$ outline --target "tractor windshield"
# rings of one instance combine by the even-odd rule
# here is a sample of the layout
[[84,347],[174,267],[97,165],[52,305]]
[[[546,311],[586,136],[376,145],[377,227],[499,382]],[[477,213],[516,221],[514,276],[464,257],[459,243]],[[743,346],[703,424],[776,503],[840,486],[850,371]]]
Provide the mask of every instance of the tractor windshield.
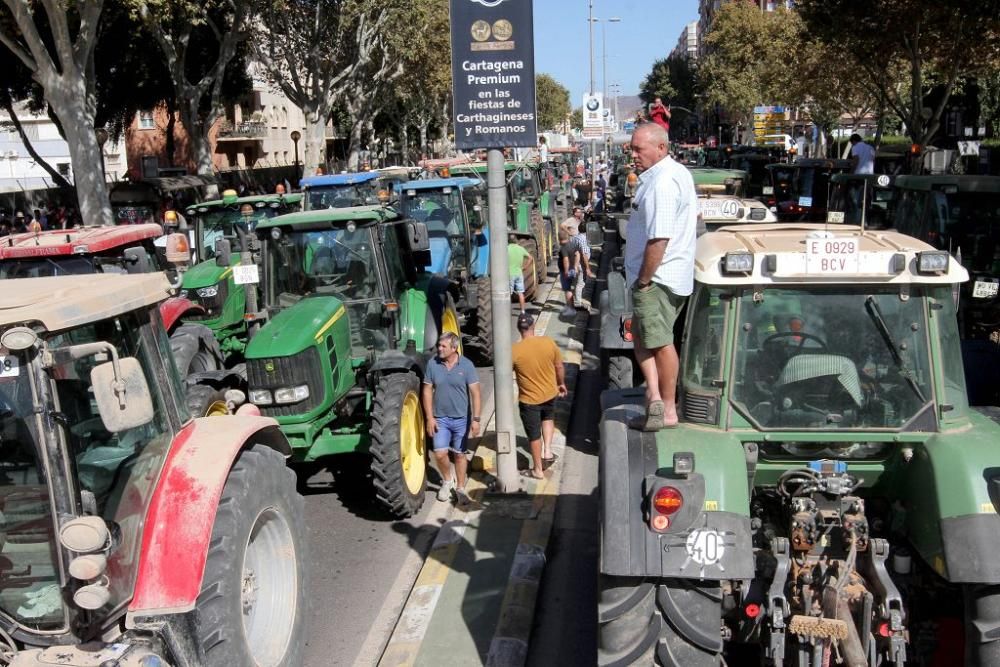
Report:
[[749,290],[739,299],[738,338],[734,362],[733,402],[760,427],[770,429],[903,429],[933,398],[925,305],[925,299],[914,295],[904,301],[896,289],[845,287],[765,290],[762,300]]
[[379,184],[375,179],[362,183],[334,185],[311,186],[306,193],[306,210],[311,210],[331,208],[343,208],[381,203],[378,196]]
[[269,244],[268,261],[274,284],[273,292],[281,301],[281,294],[294,298],[312,293],[333,295],[346,302],[382,299],[379,290],[371,227],[353,229],[344,228],[292,233],[282,236],[280,240]]
[[0,279],[44,277],[67,275],[77,275],[98,273],[99,269],[93,256],[65,256],[7,260],[0,262]]
[[539,195],[539,190],[537,181],[533,172],[527,167],[519,167],[509,179],[513,199],[536,199]]
[[34,410],[35,400],[30,379],[31,367],[23,353],[9,353],[0,347],[0,487],[0,574],[0,608],[4,615],[33,630],[42,631],[59,630],[64,624],[64,612],[59,584],[58,558],[55,551],[54,520],[46,482],[46,467],[43,462],[38,420]]
[[230,241],[232,252],[236,253],[243,251],[241,235],[237,233],[237,229],[252,232],[258,222],[274,217],[283,211],[278,208],[273,208],[269,206],[253,207],[252,211],[245,214],[234,208],[217,208],[201,214],[198,219],[199,249],[198,247],[199,262],[215,258],[215,242],[221,239],[226,239]]
[[936,191],[903,191],[902,199],[895,217],[896,226],[902,233],[917,237],[937,247],[961,256],[962,264],[972,271],[995,274],[1000,270],[1000,192],[948,192]]
[[427,224],[432,257],[449,257],[439,268],[443,270],[453,266],[465,266],[466,260],[465,224],[463,218],[463,205],[462,192],[457,188],[445,187],[438,190],[407,191],[401,201],[402,215]]

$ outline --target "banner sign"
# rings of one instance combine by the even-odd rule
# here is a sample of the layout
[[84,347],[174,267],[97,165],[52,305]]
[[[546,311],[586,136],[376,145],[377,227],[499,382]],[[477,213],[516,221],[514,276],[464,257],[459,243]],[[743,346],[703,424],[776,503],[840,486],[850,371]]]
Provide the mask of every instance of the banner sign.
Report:
[[538,143],[536,116],[532,0],[450,0],[454,126],[456,147],[462,149],[516,147],[536,147]]

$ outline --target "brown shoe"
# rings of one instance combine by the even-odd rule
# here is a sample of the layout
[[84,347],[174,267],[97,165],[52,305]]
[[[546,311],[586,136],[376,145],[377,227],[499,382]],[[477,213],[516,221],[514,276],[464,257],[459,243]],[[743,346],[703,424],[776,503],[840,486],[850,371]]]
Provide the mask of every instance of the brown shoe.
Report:
[[664,416],[664,405],[662,401],[652,401],[647,405],[645,415],[636,417],[630,419],[628,424],[630,428],[648,432],[658,431],[665,427]]

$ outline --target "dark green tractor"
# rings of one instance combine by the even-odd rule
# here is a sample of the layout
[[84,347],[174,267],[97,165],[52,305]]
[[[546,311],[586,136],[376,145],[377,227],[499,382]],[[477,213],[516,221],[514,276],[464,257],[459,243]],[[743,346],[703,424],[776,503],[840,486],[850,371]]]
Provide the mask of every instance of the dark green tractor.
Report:
[[894,199],[896,191],[893,187],[895,177],[887,174],[857,174],[840,173],[831,175],[826,221],[835,224],[844,223],[863,226],[867,229],[885,229],[890,227]]
[[600,468],[601,522],[598,664],[607,665],[717,666],[721,664],[796,665],[800,667],[957,664],[1000,665],[1000,470],[996,450],[1000,435],[996,408],[970,409],[966,397],[952,289],[969,278],[965,269],[946,253],[902,234],[839,226],[835,233],[817,225],[720,228],[699,238],[695,276],[680,353],[678,425],[655,433],[630,429],[629,420],[643,411],[643,391],[619,390],[602,395]]
[[260,222],[299,209],[302,198],[300,194],[237,197],[235,190],[226,190],[222,199],[205,202],[189,207],[185,212],[188,224],[192,226],[197,263],[184,274],[180,294],[201,306],[205,311],[193,317],[213,331],[225,355],[231,359],[242,356],[257,309],[256,284],[244,282],[239,266],[257,265],[260,253],[251,247],[255,241],[253,231]]
[[419,399],[421,377],[441,332],[459,333],[458,317],[445,280],[426,272],[430,246],[426,224],[401,217],[393,210],[379,205],[298,212],[260,222],[255,230],[263,245],[262,308],[268,319],[245,348],[249,400],[266,416],[275,417],[293,449],[293,461],[312,462],[325,456],[356,452],[370,452],[376,496],[395,516],[409,516],[417,512],[423,503],[426,480],[424,418]]

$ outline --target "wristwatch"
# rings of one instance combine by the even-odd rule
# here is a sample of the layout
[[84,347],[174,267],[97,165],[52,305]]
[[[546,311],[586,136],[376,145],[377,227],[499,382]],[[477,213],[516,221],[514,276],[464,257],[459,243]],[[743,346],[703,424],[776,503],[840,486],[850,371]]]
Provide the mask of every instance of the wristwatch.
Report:
[[477,416],[476,416],[472,418],[474,422],[478,422],[477,423],[481,422],[481,417]]

